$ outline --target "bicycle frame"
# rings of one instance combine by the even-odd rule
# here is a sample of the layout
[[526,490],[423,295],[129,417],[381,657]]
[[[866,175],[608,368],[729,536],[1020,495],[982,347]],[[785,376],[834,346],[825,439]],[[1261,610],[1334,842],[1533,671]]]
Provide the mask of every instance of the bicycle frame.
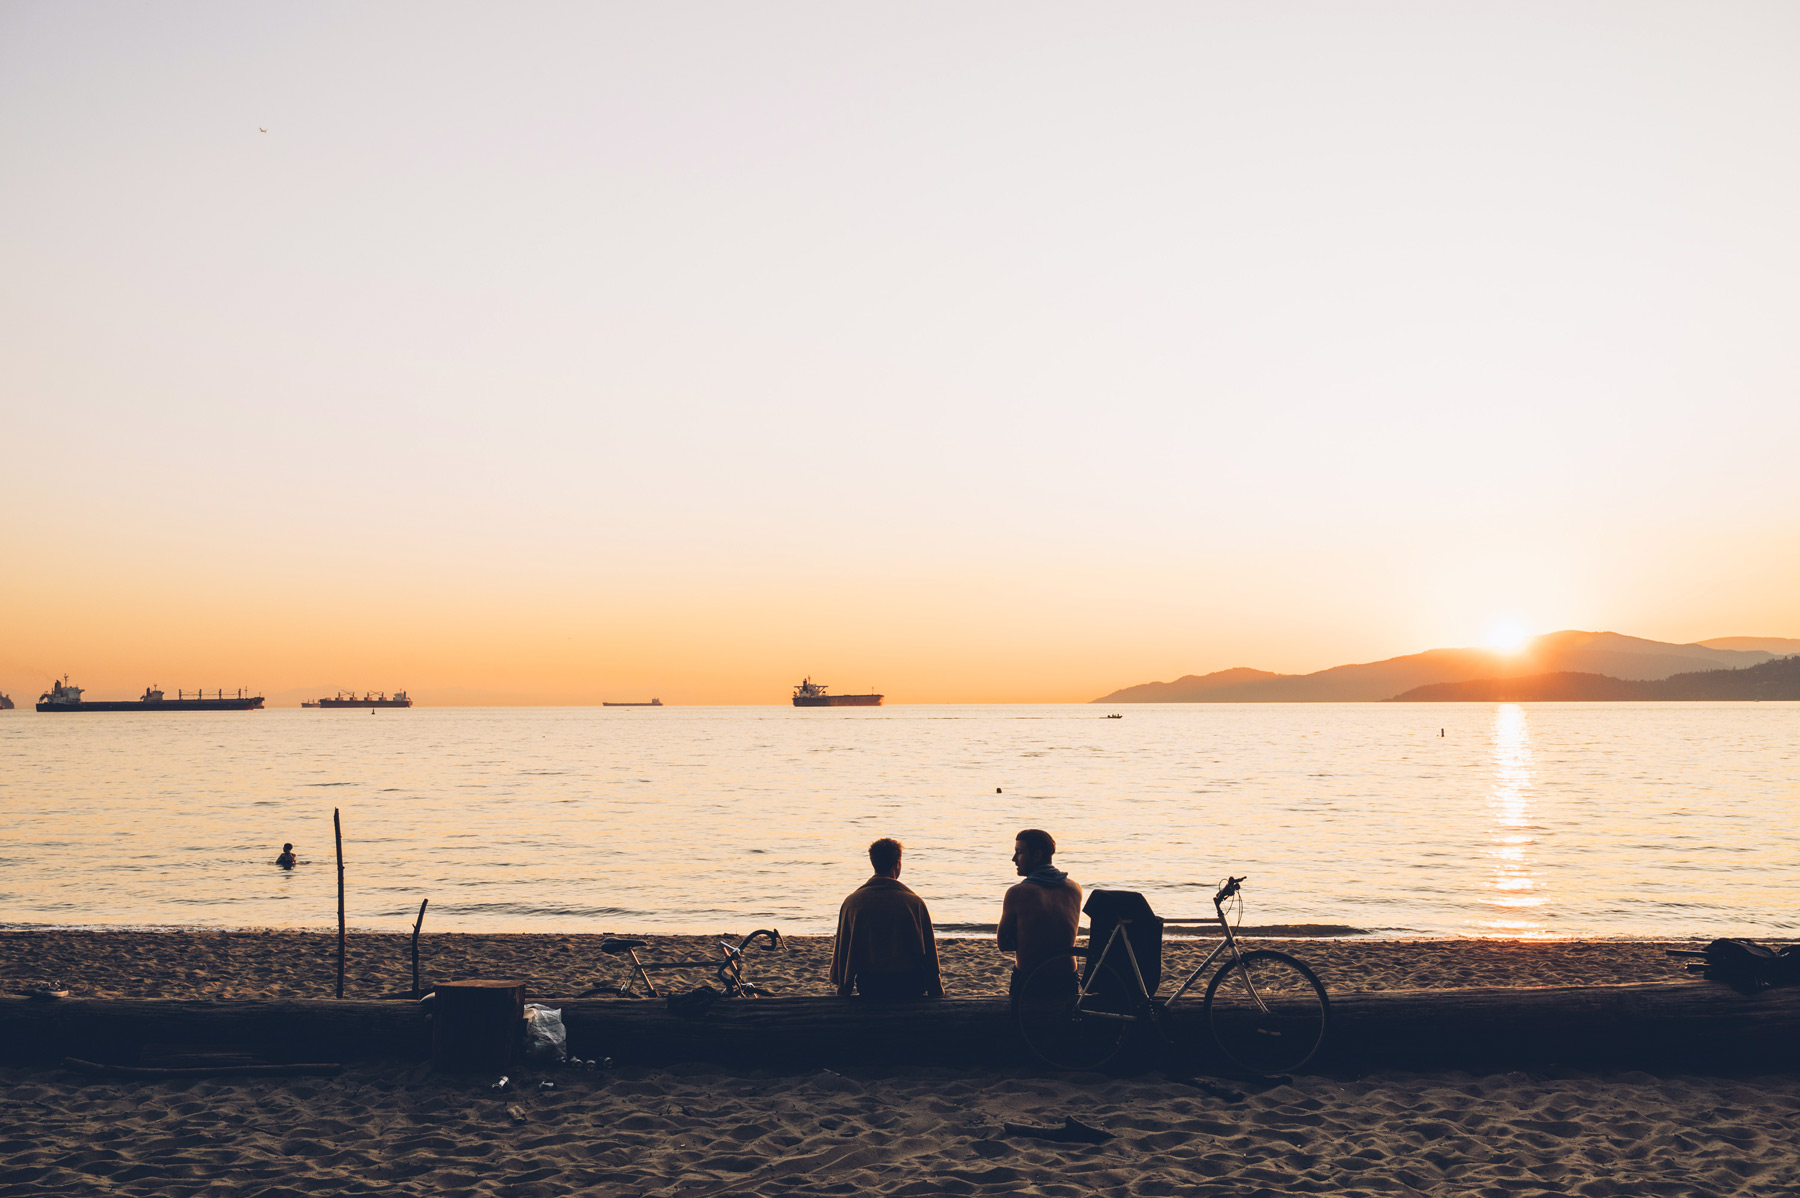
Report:
[[[1077,1008],[1083,1016],[1138,1023],[1143,1015],[1121,1012],[1111,1012],[1085,1007],[1084,1002],[1091,993],[1091,986],[1100,978],[1102,966],[1116,943],[1121,944],[1137,986],[1137,999],[1146,1007],[1153,1001],[1126,931],[1131,924],[1131,920],[1119,920],[1090,968],[1077,996]],[[1231,879],[1214,898],[1215,916],[1212,920],[1182,921],[1165,921],[1200,925],[1217,922],[1223,934],[1223,940],[1217,944],[1165,1002],[1165,1006],[1171,1005],[1191,989],[1221,955],[1228,954],[1231,962],[1241,957],[1234,932],[1222,908],[1223,901],[1236,891],[1242,879]],[[1267,1006],[1246,973],[1245,979],[1256,1006],[1267,1014]]]
[[[662,997],[648,976],[649,971],[672,971],[692,969],[698,967],[713,967],[715,978],[724,985],[727,996],[735,996],[744,992],[747,986],[743,976],[743,949],[760,937],[768,940],[770,949],[781,947],[782,939],[777,931],[759,930],[745,937],[734,947],[725,942],[718,942],[723,960],[709,959],[643,962],[638,956],[635,947],[627,952],[634,972],[652,998]],[[621,994],[631,985],[628,981],[620,989]]]

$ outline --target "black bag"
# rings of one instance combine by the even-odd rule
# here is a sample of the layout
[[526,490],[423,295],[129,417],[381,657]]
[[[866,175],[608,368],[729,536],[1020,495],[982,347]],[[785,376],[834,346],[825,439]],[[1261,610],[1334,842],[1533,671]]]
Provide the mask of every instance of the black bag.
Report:
[[1105,961],[1105,974],[1096,985],[1093,979],[1094,970],[1118,923],[1128,921],[1126,932],[1147,992],[1154,995],[1160,983],[1163,921],[1153,913],[1146,899],[1138,892],[1097,889],[1091,891],[1082,911],[1089,916],[1089,955],[1083,973],[1083,983],[1092,987],[1096,993],[1122,997],[1137,994],[1136,980],[1131,976],[1131,963],[1122,944],[1113,946]]
[[1800,964],[1800,954],[1785,960],[1781,954],[1753,942],[1735,938],[1721,938],[1710,942],[1703,951],[1705,963],[1703,974],[1707,979],[1725,982],[1740,993],[1751,994],[1777,984],[1785,984],[1792,980],[1791,974]]

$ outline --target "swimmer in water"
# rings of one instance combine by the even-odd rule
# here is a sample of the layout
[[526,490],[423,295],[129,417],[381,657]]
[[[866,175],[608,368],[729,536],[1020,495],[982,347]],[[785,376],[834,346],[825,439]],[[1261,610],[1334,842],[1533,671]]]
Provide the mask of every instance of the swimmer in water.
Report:
[[275,860],[275,864],[282,869],[293,869],[297,862],[291,843],[284,843],[282,851]]

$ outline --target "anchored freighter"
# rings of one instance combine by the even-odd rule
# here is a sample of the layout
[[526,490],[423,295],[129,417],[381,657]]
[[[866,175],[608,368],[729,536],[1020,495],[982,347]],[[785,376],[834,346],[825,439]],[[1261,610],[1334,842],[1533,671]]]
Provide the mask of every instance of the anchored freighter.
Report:
[[359,698],[353,693],[340,692],[336,696],[302,703],[302,707],[333,708],[371,708],[392,707],[407,708],[412,706],[412,701],[403,690],[389,698],[384,692],[372,693],[367,692]]
[[234,696],[225,696],[221,688],[209,697],[202,691],[196,691],[192,697],[179,690],[176,700],[167,699],[163,691],[153,686],[147,688],[143,696],[136,701],[95,701],[82,699],[83,688],[69,685],[66,674],[62,681],[54,682],[51,691],[41,694],[35,708],[39,712],[153,712],[178,711],[233,711],[261,709],[264,703],[263,696],[249,696],[240,688]]
[[880,706],[884,697],[880,694],[830,695],[825,684],[814,684],[809,676],[794,688],[792,702],[795,707]]

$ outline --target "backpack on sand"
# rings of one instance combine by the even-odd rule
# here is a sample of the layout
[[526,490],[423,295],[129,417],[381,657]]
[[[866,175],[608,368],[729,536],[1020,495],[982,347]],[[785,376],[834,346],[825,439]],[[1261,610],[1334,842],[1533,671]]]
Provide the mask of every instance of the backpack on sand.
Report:
[[1709,943],[1704,950],[1670,950],[1672,955],[1701,958],[1687,965],[1690,972],[1700,972],[1706,979],[1724,982],[1742,994],[1751,994],[1775,986],[1800,984],[1800,946],[1789,945],[1778,952],[1750,941],[1736,938],[1719,938]]

